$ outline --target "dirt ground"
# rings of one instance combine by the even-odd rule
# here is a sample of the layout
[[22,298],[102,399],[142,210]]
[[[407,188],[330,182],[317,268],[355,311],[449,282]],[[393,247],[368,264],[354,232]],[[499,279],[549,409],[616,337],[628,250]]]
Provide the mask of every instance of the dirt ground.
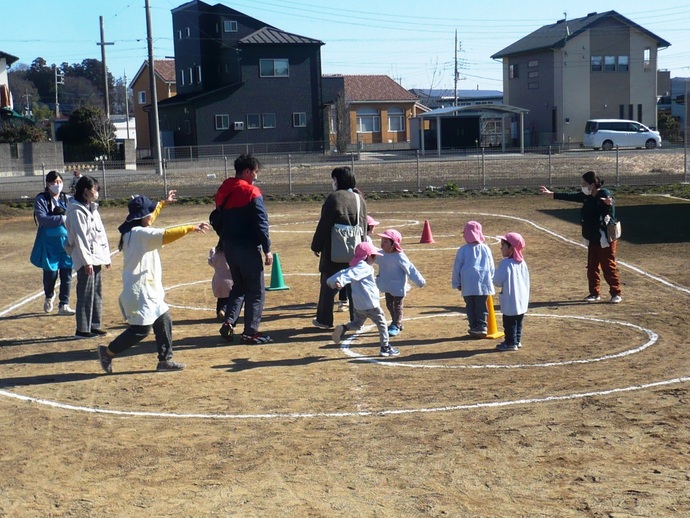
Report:
[[[378,358],[377,334],[370,328],[342,348],[331,343],[329,332],[311,327],[318,290],[317,260],[308,249],[321,204],[268,202],[272,237],[288,290],[267,292],[263,328],[276,342],[262,347],[226,343],[219,337],[206,257],[215,237],[190,234],[161,252],[167,296],[174,319],[175,359],[188,365],[183,372],[157,374],[153,337],[113,361],[114,375],[103,375],[95,355],[99,339],[74,340],[74,318],[42,313],[41,273],[27,262],[35,230],[29,210],[5,218],[0,233],[0,271],[2,275],[0,317],[0,515],[10,517],[127,517],[138,516],[217,517],[587,516],[690,516],[690,348],[687,223],[668,240],[637,232],[646,222],[626,223],[618,254],[624,287],[622,304],[586,304],[585,249],[580,246],[577,206],[537,196],[369,201],[369,211],[387,227],[401,230],[405,251],[429,282],[424,289],[413,288],[405,300],[405,329],[392,343],[402,351],[398,358]],[[479,219],[497,260],[501,257],[496,236],[512,230],[523,233],[532,282],[531,301],[520,352],[496,352],[497,340],[470,340],[460,294],[450,288],[450,275],[464,222]],[[125,327],[116,305],[121,285],[121,255],[114,255],[112,269],[104,273],[105,327],[113,338]],[[643,213],[672,210],[680,222],[689,220],[690,204],[682,199],[621,196],[619,204]],[[178,205],[164,209],[158,227],[206,219],[209,206]],[[125,208],[102,210],[114,251]],[[435,243],[419,244],[425,219],[429,221]],[[336,313],[336,323],[345,323],[347,313]]]

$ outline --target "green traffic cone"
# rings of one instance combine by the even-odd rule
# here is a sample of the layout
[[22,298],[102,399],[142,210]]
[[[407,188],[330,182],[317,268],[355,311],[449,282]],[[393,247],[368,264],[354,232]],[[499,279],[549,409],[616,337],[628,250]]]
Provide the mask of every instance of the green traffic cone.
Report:
[[288,290],[289,286],[285,286],[279,257],[278,253],[273,253],[273,262],[271,276],[271,281],[270,286],[266,288],[266,291],[271,291]]

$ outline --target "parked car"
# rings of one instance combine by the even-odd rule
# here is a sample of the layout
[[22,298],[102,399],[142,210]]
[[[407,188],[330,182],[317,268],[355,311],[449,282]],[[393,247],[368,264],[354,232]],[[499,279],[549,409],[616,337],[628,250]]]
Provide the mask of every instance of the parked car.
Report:
[[583,141],[583,147],[591,147],[596,150],[600,148],[606,151],[612,150],[615,146],[653,149],[661,146],[661,138],[659,132],[651,129],[636,121],[619,119],[595,119],[587,121]]

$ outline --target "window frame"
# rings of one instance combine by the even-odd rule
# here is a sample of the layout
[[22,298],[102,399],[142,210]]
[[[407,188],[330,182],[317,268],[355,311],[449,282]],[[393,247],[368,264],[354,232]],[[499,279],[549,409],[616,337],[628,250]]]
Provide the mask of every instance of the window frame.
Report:
[[292,117],[292,123],[293,127],[299,128],[303,128],[307,127],[307,119],[306,112],[293,112]]
[[616,70],[616,56],[612,55],[605,55],[604,58],[603,62],[603,66],[604,72],[615,72]]
[[[262,123],[262,128],[265,129],[275,129],[277,126],[276,114],[271,112],[266,112],[268,113],[262,113],[261,121]],[[267,125],[267,117],[270,120],[272,117],[272,125],[270,125],[270,121]]]
[[[286,78],[290,76],[289,71],[289,58],[267,58],[265,59],[259,59],[259,76],[262,78],[267,78],[271,77],[276,78]],[[268,64],[270,61],[272,64],[272,74],[264,74],[264,64]],[[279,62],[285,64],[285,73],[278,73],[279,69],[278,70],[275,64]]]
[[[238,23],[236,20],[224,19],[223,22],[223,32],[226,33],[238,32]],[[232,28],[234,23],[234,29]]]
[[260,113],[247,113],[247,120],[246,129],[253,130],[261,129],[261,121],[262,121]]
[[509,79],[515,79],[519,78],[519,64],[515,63],[516,64],[510,64],[509,67]]
[[[363,107],[356,110],[356,133],[381,133],[381,124],[380,109]],[[371,129],[368,129],[370,125]]]
[[147,92],[144,90],[142,90],[137,92],[137,96],[138,104],[142,105],[147,103]]
[[[404,108],[397,107],[393,107],[388,109],[387,116],[388,130],[389,132],[400,133],[406,131],[405,116],[405,112]],[[393,126],[392,121],[398,121],[398,129],[394,129]]]
[[590,58],[590,71],[593,72],[602,72],[603,70],[603,56],[599,55],[592,55]]
[[185,86],[185,73],[184,69],[181,69],[178,71],[180,86]]
[[[215,130],[220,131],[229,130],[230,126],[230,119],[228,114],[214,114],[214,124]],[[219,123],[220,120],[220,125]]]
[[630,65],[629,56],[627,55],[621,55],[617,56],[617,70],[620,72],[628,72],[629,70],[629,63]]

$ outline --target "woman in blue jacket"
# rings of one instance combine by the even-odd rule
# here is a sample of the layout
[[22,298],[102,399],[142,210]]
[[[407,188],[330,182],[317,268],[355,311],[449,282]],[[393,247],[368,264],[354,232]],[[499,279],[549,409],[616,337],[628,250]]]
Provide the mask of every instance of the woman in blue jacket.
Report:
[[45,298],[43,309],[47,314],[54,310],[55,288],[58,277],[60,278],[59,301],[58,315],[74,315],[75,311],[69,307],[69,302],[73,262],[70,256],[64,248],[68,233],[65,224],[68,199],[63,192],[63,180],[61,174],[53,170],[46,175],[46,184],[45,191],[38,194],[34,201],[34,217],[38,229],[30,260],[33,265],[43,269],[43,283]]

